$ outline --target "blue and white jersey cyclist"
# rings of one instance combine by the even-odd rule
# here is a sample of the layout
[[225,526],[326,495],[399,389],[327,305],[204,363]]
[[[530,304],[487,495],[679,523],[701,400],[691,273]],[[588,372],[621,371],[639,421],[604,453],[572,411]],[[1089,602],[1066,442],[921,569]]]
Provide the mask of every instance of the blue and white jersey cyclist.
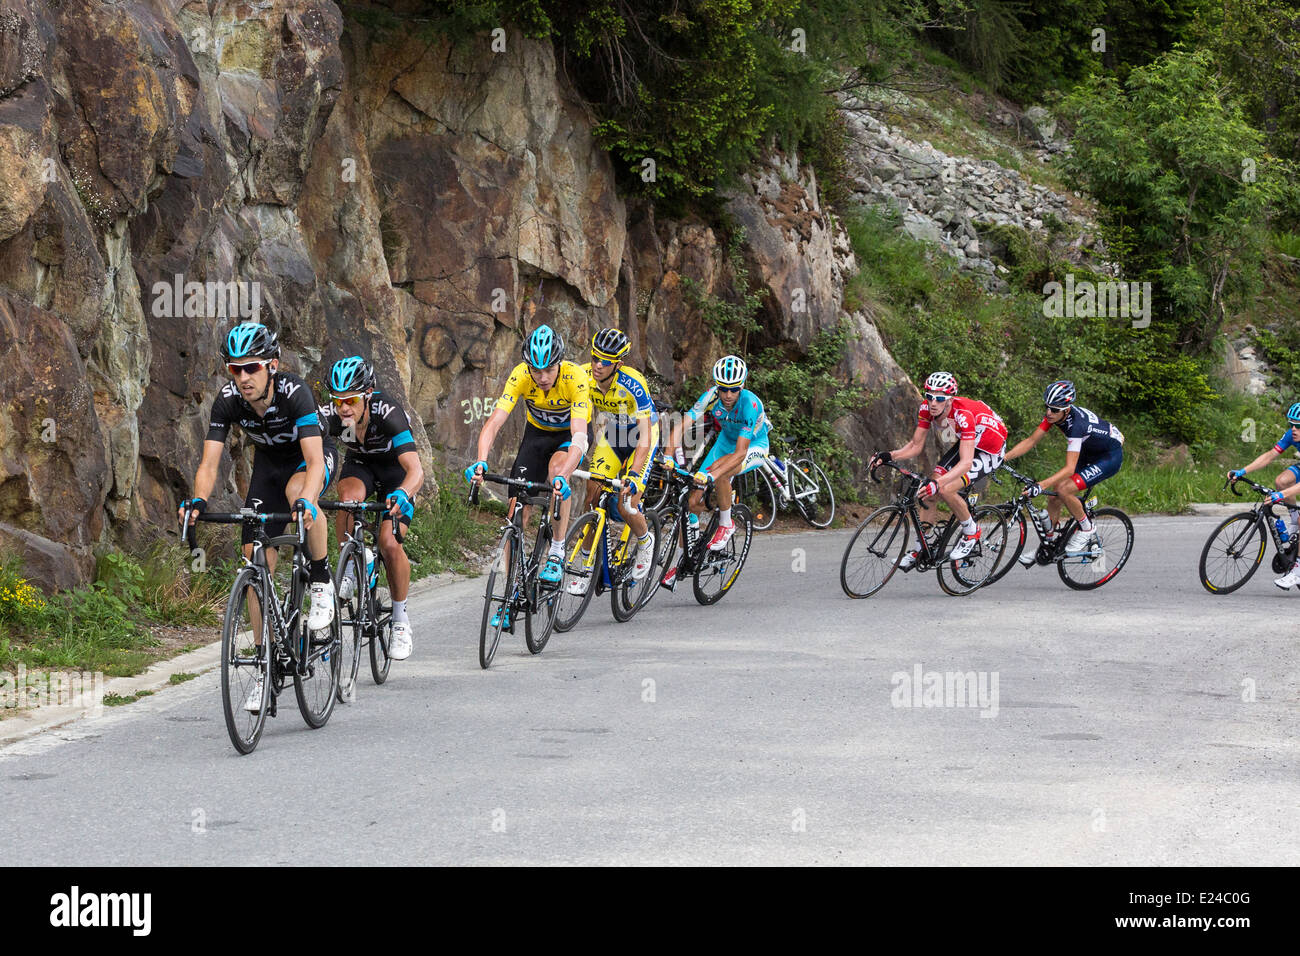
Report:
[[[319,408],[331,437],[338,437],[346,453],[339,475],[338,492],[341,501],[363,502],[372,495],[386,503],[390,514],[397,515],[403,534],[414,516],[414,497],[423,485],[424,476],[408,415],[401,405],[377,388],[373,367],[362,356],[349,356],[333,364],[328,378],[330,403]],[[381,522],[378,545],[387,573],[392,600],[392,643],[389,653],[394,660],[405,660],[412,652],[413,636],[406,607],[410,580],[410,564],[400,538],[394,536],[390,521]],[[339,599],[350,599],[357,585],[353,564],[349,564],[340,583]],[[340,511],[336,517],[336,535],[341,546],[353,517]]]
[[[703,393],[681,421],[675,425],[665,444],[665,450],[674,456],[679,465],[685,463],[681,440],[686,421],[708,420],[720,430],[718,436],[696,475],[701,481],[711,476],[715,484],[720,516],[719,527],[707,546],[712,550],[722,550],[735,532],[731,511],[733,499],[731,484],[732,478],[758,467],[769,452],[770,425],[761,398],[743,387],[749,373],[746,364],[739,356],[727,355],[717,361],[713,367],[714,386]],[[697,515],[703,511],[703,493],[697,490],[691,497],[690,506]],[[670,588],[675,582],[675,569],[671,569],[662,582]]]
[[1078,523],[1078,528],[1066,544],[1066,554],[1083,554],[1088,552],[1094,530],[1079,495],[1118,473],[1123,463],[1123,435],[1117,427],[1087,409],[1075,404],[1076,390],[1072,381],[1060,380],[1047,385],[1043,398],[1045,410],[1044,418],[1032,434],[1012,448],[1006,455],[1006,460],[1016,459],[1030,450],[1055,426],[1065,434],[1067,441],[1066,459],[1063,467],[1029,490],[1034,497],[1046,490],[1057,492],[1048,502],[1047,511],[1055,528],[1058,524],[1063,504]]
[[[327,523],[319,519],[317,503],[336,470],[336,449],[327,436],[312,391],[299,376],[279,369],[280,347],[275,333],[260,323],[243,323],[229,330],[223,350],[231,379],[214,400],[201,460],[193,480],[193,496],[180,507],[182,516],[188,507],[202,513],[216,483],[221,456],[232,425],[240,427],[254,445],[253,467],[244,506],[264,512],[288,512],[291,502],[304,504],[308,554],[310,559],[310,607],[307,626],[315,630],[329,627],[335,614],[335,598],[327,557]],[[251,558],[256,531],[245,526],[242,543],[244,556]],[[255,683],[246,702],[245,709],[256,710],[262,698],[261,683]],[[265,556],[273,570],[278,553],[272,549]]]
[[[1229,472],[1229,477],[1234,480],[1269,464],[1288,449],[1300,449],[1300,402],[1296,402],[1288,409],[1287,416],[1289,428],[1274,445],[1243,468]],[[1274,480],[1276,491],[1266,500],[1272,504],[1285,503],[1294,507],[1300,488],[1300,463],[1293,463],[1278,474]],[[1300,583],[1300,560],[1286,574],[1274,582],[1277,587],[1287,590]],[[1297,511],[1288,508],[1289,532],[1292,537],[1300,533]]]

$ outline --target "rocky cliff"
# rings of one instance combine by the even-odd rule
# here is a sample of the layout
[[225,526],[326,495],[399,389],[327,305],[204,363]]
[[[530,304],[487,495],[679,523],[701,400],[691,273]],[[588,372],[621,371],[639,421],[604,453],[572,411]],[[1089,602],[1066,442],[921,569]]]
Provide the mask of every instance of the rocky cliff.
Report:
[[[620,196],[609,156],[592,139],[593,117],[561,73],[550,45],[508,34],[503,51],[492,51],[489,36],[454,48],[438,37],[369,33],[327,0],[0,0],[0,343],[9,359],[0,378],[0,544],[22,550],[34,577],[53,587],[87,579],[97,545],[148,541],[168,526],[197,464],[209,404],[222,379],[219,344],[236,314],[252,311],[282,334],[287,364],[315,384],[335,358],[358,351],[372,356],[384,387],[407,402],[425,461],[462,465],[526,329],[551,321],[569,338],[575,356],[595,328],[617,324],[633,338],[632,362],[670,383],[701,372],[737,343],[719,340],[705,326],[682,281],[725,295],[733,280],[721,239],[705,221],[664,219],[652,206]],[[794,360],[818,332],[847,318],[858,334],[841,370],[870,387],[870,402],[836,425],[859,453],[903,436],[916,395],[864,315],[844,316],[841,288],[856,264],[840,229],[820,208],[815,180],[794,158],[774,157],[726,200],[730,218],[744,227],[749,275],[766,290],[759,345],[783,345]],[[229,504],[247,476],[248,450],[237,444],[219,485]],[[514,422],[498,444],[504,456],[519,432]]]

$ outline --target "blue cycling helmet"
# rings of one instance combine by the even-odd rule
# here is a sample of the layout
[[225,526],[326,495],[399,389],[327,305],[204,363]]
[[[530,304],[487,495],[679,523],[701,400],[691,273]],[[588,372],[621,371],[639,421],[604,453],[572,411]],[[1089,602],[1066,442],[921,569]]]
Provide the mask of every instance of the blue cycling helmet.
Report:
[[1067,380],[1060,380],[1050,384],[1045,390],[1043,400],[1046,406],[1062,408],[1072,405],[1076,397],[1076,392],[1074,384]]
[[541,370],[557,365],[564,357],[564,341],[549,325],[541,325],[523,343],[522,351],[523,359],[530,367]]
[[373,387],[375,382],[373,367],[360,356],[351,356],[340,360],[334,364],[330,371],[329,384],[330,391],[336,394],[363,392]]
[[1288,409],[1287,416],[1288,421],[1295,425],[1300,425],[1300,402],[1297,402]]
[[733,387],[742,386],[747,378],[748,370],[745,362],[737,355],[726,355],[717,361],[713,368],[713,376],[716,384],[726,387]]
[[279,356],[279,346],[276,334],[260,323],[241,323],[230,330],[225,340],[224,353],[227,360],[233,360],[247,358],[274,358]]

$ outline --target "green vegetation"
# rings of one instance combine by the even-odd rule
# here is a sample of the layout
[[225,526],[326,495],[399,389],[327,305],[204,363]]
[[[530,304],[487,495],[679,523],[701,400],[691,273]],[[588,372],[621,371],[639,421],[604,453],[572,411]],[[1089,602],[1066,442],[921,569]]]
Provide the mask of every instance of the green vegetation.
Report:
[[406,535],[405,548],[413,563],[412,574],[413,579],[445,571],[465,573],[477,570],[474,560],[467,558],[483,551],[495,540],[497,525],[477,520],[467,501],[467,493],[463,475],[440,468],[437,473],[438,493],[434,499],[417,505],[414,519]]
[[186,672],[179,672],[169,676],[169,683],[173,685],[178,685],[189,681],[197,677],[199,674]]

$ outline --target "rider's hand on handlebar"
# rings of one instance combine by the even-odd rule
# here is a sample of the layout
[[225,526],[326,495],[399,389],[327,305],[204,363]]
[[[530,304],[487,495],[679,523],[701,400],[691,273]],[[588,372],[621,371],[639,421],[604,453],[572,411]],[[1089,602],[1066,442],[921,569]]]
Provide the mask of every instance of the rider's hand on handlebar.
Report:
[[1283,491],[1274,491],[1266,497],[1265,502],[1270,505],[1283,502],[1285,496]]
[[1024,491],[1025,496],[1029,498],[1036,498],[1043,494],[1043,488],[1036,482],[1026,484]]
[[196,524],[198,515],[206,511],[206,499],[196,498],[187,499],[183,502],[178,510],[178,520],[185,521],[188,513],[188,523],[191,527]]
[[1229,479],[1233,481],[1244,477],[1246,473],[1244,469],[1237,469],[1229,472]]
[[571,495],[572,491],[571,487],[567,479],[562,476],[558,476],[554,481],[552,486],[556,492],[560,494],[562,501],[568,500]]
[[918,490],[918,497],[926,499],[932,498],[936,496],[938,492],[938,482],[932,479],[921,486]]
[[470,465],[464,472],[467,482],[474,484],[482,482],[482,474],[486,472],[487,464],[485,461],[481,460]]

